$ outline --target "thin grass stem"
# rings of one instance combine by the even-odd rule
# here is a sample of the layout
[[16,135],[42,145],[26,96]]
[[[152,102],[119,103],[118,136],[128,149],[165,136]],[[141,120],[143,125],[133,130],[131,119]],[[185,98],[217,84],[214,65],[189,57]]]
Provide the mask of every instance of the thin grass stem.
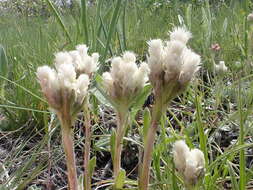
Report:
[[88,97],[86,97],[86,102],[84,105],[84,119],[85,127],[84,125],[85,137],[85,143],[84,160],[84,186],[86,190],[91,190],[91,177],[89,171],[89,165],[90,155],[91,137],[91,120],[90,111],[88,105]]

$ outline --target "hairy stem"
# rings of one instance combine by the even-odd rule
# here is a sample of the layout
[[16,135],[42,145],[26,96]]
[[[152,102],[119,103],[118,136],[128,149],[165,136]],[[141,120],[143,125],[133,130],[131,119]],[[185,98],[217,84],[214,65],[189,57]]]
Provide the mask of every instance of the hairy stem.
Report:
[[150,128],[149,128],[144,147],[144,151],[143,162],[141,172],[139,185],[140,185],[139,189],[142,190],[146,190],[148,189],[149,181],[150,170],[152,155],[153,148],[155,139],[156,133],[158,126],[158,124],[162,115],[163,111],[162,101],[159,101],[159,99],[155,99],[157,100],[156,103],[153,108],[152,116],[152,120]]
[[69,189],[72,190],[78,190],[78,184],[76,168],[75,161],[74,147],[74,143],[72,135],[71,126],[71,121],[65,118],[61,118],[62,130],[62,141],[65,153],[67,165],[68,175],[68,179]]
[[149,130],[147,135],[147,139],[146,143],[144,147],[144,154],[142,167],[140,179],[140,190],[146,190],[148,189],[149,179],[150,169],[152,154],[155,138],[157,127],[157,122],[153,122],[152,125]]

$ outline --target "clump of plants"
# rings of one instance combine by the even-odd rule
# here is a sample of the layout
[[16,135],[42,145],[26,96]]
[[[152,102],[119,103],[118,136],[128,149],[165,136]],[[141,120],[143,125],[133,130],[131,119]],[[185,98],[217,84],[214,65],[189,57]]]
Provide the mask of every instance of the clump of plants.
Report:
[[[143,88],[150,83],[153,88],[155,102],[152,108],[150,125],[146,133],[143,133],[144,151],[142,163],[139,175],[139,183],[138,188],[141,190],[147,190],[149,185],[150,170],[153,148],[161,117],[165,112],[171,100],[184,91],[200,67],[200,56],[187,47],[187,42],[191,37],[191,33],[184,28],[175,28],[170,33],[170,41],[164,41],[157,39],[148,41],[149,46],[147,59],[147,63],[143,62],[138,66],[136,59],[136,55],[132,52],[127,51],[120,57],[115,57],[111,59],[111,68],[109,72],[103,72],[101,85],[104,92],[105,98],[110,99],[117,115],[117,125],[116,130],[113,130],[111,136],[111,154],[113,165],[113,175],[114,181],[112,189],[123,189],[125,177],[125,172],[121,167],[121,154],[123,147],[123,139],[130,124],[130,116],[129,111],[134,105],[134,104],[143,93]],[[39,67],[37,71],[37,76],[43,93],[47,100],[52,111],[56,113],[61,124],[62,140],[62,144],[65,152],[68,174],[69,189],[74,190],[81,189],[90,190],[92,172],[90,165],[90,139],[91,135],[89,97],[89,85],[93,75],[97,69],[99,55],[95,53],[90,56],[86,45],[78,45],[74,51],[66,52],[60,52],[55,55],[55,69],[45,66]],[[204,174],[205,164],[203,153],[197,149],[190,150],[183,140],[175,143],[173,152],[175,165],[179,173],[185,181],[186,187],[196,185]],[[78,178],[76,169],[72,128],[76,120],[76,116],[81,110],[84,112],[85,124],[84,128],[85,132],[84,179],[84,187],[78,183]]]

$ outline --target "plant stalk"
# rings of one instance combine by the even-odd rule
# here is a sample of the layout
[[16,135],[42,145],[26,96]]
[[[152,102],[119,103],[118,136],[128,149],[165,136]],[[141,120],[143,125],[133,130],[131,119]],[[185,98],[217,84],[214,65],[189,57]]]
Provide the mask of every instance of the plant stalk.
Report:
[[78,190],[78,183],[76,167],[75,162],[74,143],[72,135],[71,126],[71,120],[61,117],[62,133],[62,143],[64,148],[66,159],[68,175],[68,178],[69,190]]
[[162,115],[164,108],[162,104],[162,99],[156,98],[156,102],[157,101],[153,108],[152,119],[151,125],[148,131],[147,138],[146,136],[146,141],[144,147],[144,152],[142,168],[140,177],[140,181],[139,185],[140,185],[139,189],[142,190],[148,190],[149,180],[150,170],[152,155],[152,153],[154,145],[156,133],[158,126],[158,124]]
[[84,160],[84,186],[86,190],[91,190],[91,178],[89,170],[90,151],[91,141],[91,122],[90,113],[88,105],[88,98],[85,99],[87,99],[85,104],[84,105],[84,114],[85,124],[84,128],[85,132],[85,143]]
[[148,189],[149,179],[150,169],[152,154],[154,144],[156,133],[157,127],[158,129],[157,121],[153,121],[155,122],[152,122],[151,126],[148,132],[147,137],[146,143],[144,147],[144,154],[142,167],[140,179],[140,190],[146,190]]
[[114,178],[116,179],[119,173],[121,166],[121,154],[123,146],[123,139],[127,125],[127,119],[128,117],[126,113],[124,112],[120,112],[120,110],[117,114],[117,123],[116,136],[115,154],[113,160],[113,168]]
[[[239,79],[238,94],[239,109],[240,117],[240,124],[239,141],[239,145],[243,145],[244,143],[245,134],[244,127],[244,117],[245,117],[243,112],[242,98],[241,93],[242,95],[241,82],[241,78]],[[243,149],[241,150],[240,151],[240,163],[239,161],[240,168],[240,172],[239,188],[240,190],[244,190],[246,187],[246,172],[245,168],[246,168],[245,150]]]

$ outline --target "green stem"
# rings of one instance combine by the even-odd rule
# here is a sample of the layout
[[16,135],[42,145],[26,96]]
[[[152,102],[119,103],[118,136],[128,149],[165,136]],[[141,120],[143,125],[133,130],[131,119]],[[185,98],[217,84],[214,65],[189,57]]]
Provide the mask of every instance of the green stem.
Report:
[[68,175],[68,179],[69,189],[72,190],[78,190],[78,184],[76,168],[75,161],[74,147],[74,143],[72,135],[71,126],[71,120],[64,117],[60,117],[62,128],[62,141],[65,153],[67,165]]
[[87,100],[85,104],[84,105],[84,110],[85,126],[85,143],[84,160],[84,186],[86,190],[91,190],[91,177],[89,171],[89,165],[90,155],[91,137],[91,124],[90,113],[88,105],[88,98],[86,98]]
[[127,119],[128,117],[126,113],[128,111],[120,112],[120,110],[117,114],[117,124],[116,135],[115,154],[113,160],[113,168],[114,178],[116,179],[119,173],[121,166],[121,154],[123,146],[123,139],[127,125]]
[[[239,145],[244,145],[245,132],[244,131],[244,119],[242,103],[241,90],[241,82],[239,82],[238,93],[239,110],[240,116],[240,128],[239,141]],[[244,190],[246,186],[246,174],[245,167],[246,169],[245,156],[245,152],[243,148],[242,150],[240,150],[240,183],[240,190]],[[240,78],[239,80],[241,80]]]

